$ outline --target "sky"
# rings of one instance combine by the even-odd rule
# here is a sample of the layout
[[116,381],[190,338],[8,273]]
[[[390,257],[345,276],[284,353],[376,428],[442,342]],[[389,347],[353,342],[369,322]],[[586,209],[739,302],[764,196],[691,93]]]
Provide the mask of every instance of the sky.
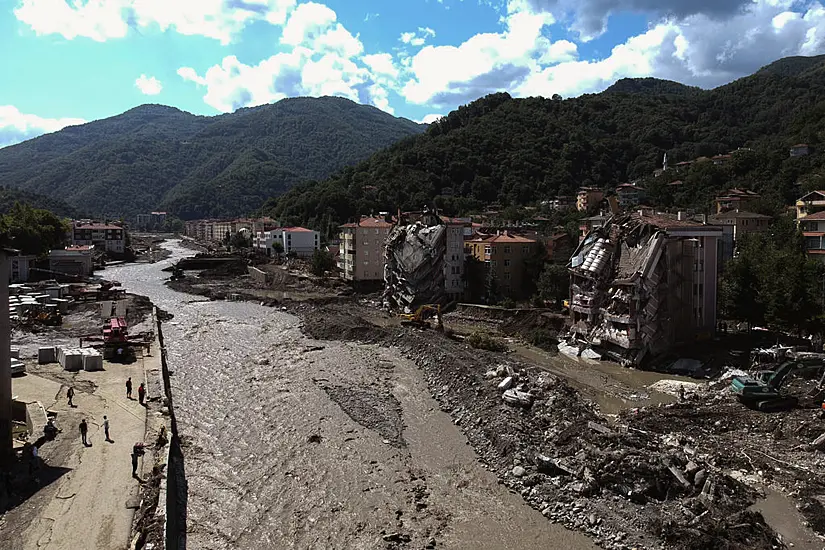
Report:
[[201,115],[215,115],[295,96],[343,96],[416,121],[428,122],[486,94],[505,90],[515,97],[560,95],[567,98],[602,90],[620,78],[652,76],[709,88],[732,81],[784,56],[825,54],[825,0],[323,0],[0,0],[0,148],[70,125],[112,116],[144,103],[160,103]]

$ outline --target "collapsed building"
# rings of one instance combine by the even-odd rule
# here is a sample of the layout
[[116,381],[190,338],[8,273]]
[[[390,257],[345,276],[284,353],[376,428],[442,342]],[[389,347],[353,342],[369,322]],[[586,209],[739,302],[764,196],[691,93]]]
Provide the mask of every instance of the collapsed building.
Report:
[[383,296],[383,303],[388,309],[410,313],[423,304],[441,303],[445,298],[445,258],[447,246],[447,227],[436,215],[425,212],[418,220],[408,224],[400,223],[392,229],[386,240],[384,275],[385,288]]
[[672,347],[713,333],[716,325],[717,241],[722,234],[720,227],[688,221],[684,215],[647,214],[635,213],[612,216],[603,226],[588,233],[574,253],[568,266],[571,274],[570,316],[572,325],[569,344],[581,351],[588,349],[627,365],[638,365]]

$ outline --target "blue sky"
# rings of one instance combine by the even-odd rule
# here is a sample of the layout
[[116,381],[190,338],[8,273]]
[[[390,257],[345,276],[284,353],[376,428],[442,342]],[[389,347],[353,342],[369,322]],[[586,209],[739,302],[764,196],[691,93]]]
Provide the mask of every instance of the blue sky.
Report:
[[341,95],[414,120],[429,121],[487,93],[505,90],[518,97],[559,94],[566,97],[600,91],[621,77],[655,76],[710,88],[748,74],[779,57],[825,53],[825,9],[819,0],[333,0],[310,2],[304,0],[0,0],[0,147],[74,124],[111,116],[144,103],[165,103],[196,114],[211,115],[300,95]]

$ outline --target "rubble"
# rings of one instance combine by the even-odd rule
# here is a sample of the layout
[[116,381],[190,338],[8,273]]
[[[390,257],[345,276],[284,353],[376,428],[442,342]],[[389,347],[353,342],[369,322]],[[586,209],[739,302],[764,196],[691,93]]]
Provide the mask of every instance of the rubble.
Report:
[[[436,216],[425,216],[424,220],[407,225],[396,225],[388,236],[385,251],[385,288],[383,297],[384,305],[390,309],[411,313],[421,304],[441,303],[445,295],[445,287],[444,262],[446,246],[446,228]],[[427,221],[434,224],[428,226]]]

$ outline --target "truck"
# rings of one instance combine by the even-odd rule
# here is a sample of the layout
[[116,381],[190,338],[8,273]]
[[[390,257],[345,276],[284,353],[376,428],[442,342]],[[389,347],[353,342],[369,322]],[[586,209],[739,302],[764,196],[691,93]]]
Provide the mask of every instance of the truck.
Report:
[[821,370],[825,365],[820,357],[813,359],[796,359],[783,362],[779,367],[774,370],[756,371],[753,376],[749,375],[738,376],[734,377],[731,383],[731,390],[745,406],[764,412],[771,412],[790,409],[797,406],[798,400],[797,396],[786,395],[781,392],[781,388],[790,374],[817,370]]

